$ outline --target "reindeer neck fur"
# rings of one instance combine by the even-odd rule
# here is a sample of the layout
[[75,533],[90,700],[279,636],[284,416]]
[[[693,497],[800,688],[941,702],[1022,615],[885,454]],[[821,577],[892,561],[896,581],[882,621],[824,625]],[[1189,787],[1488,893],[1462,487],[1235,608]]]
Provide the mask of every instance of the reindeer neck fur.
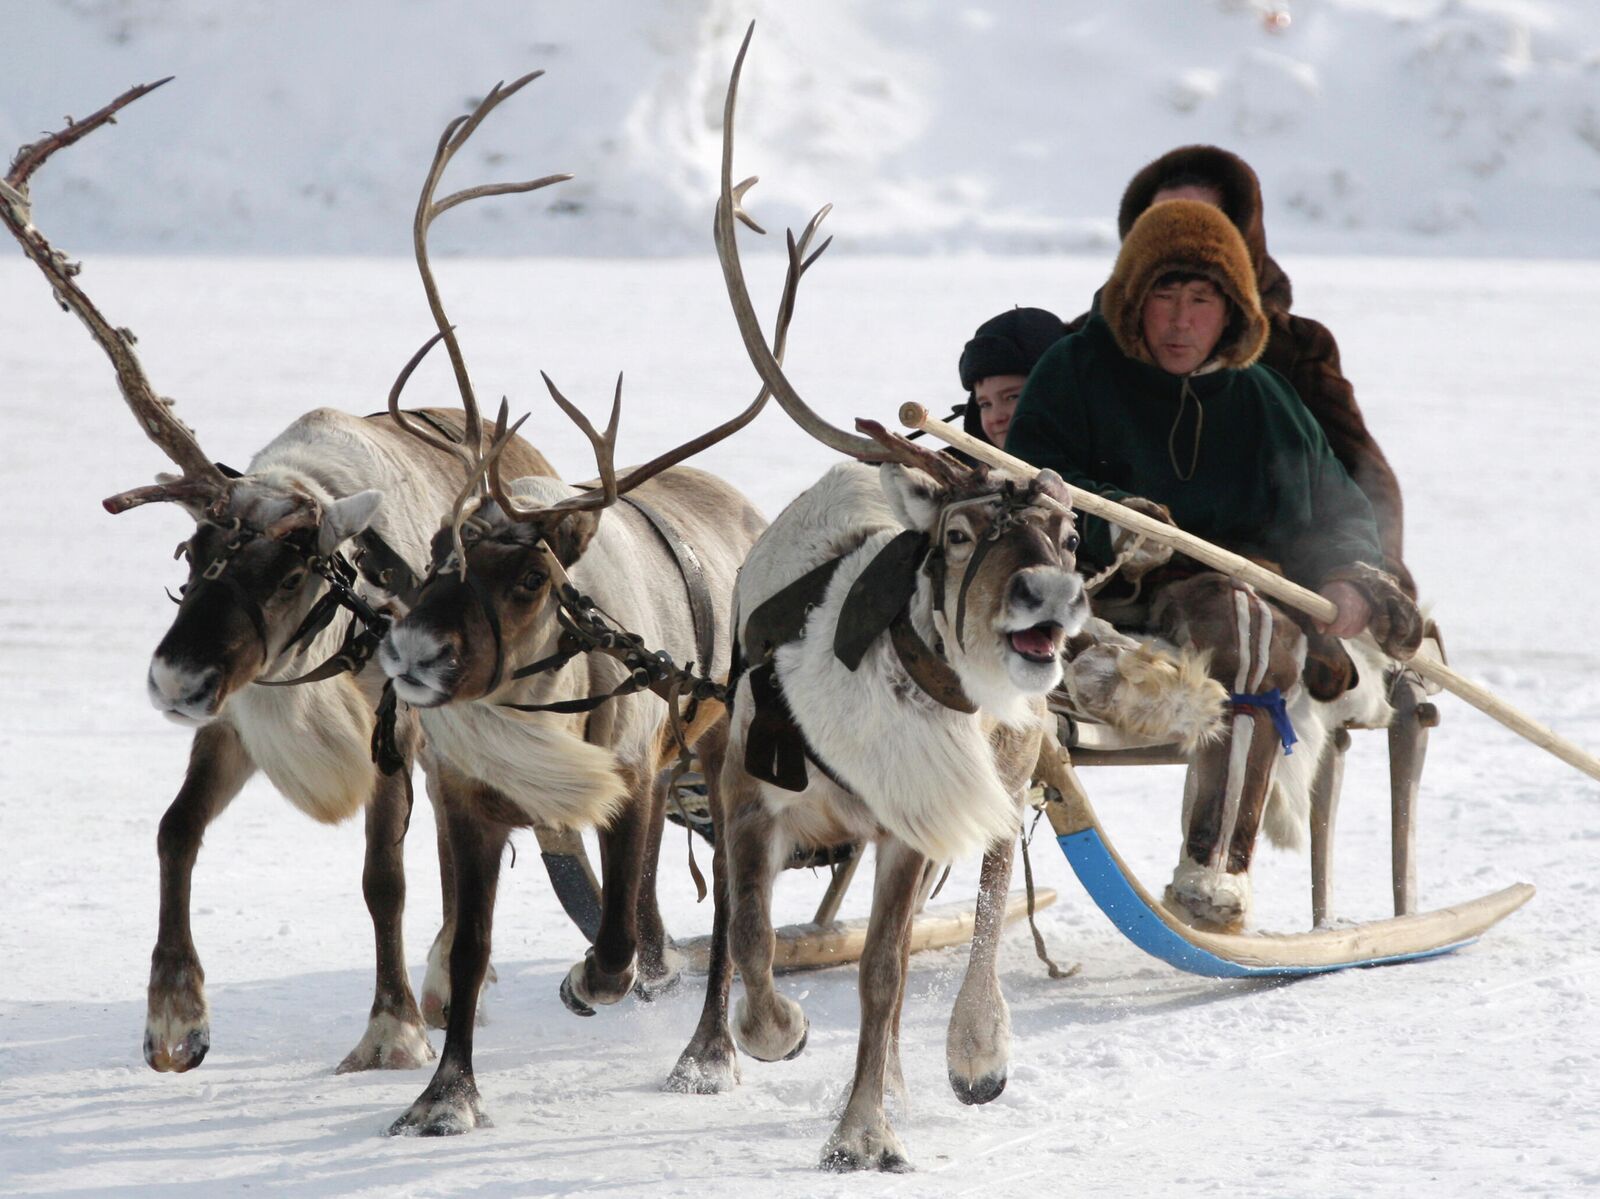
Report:
[[[621,770],[645,774],[653,770],[657,733],[666,711],[660,700],[648,691],[611,701],[604,721],[550,713],[521,713],[497,705],[503,702],[542,703],[578,698],[615,685],[618,676],[583,654],[561,669],[513,682],[485,699],[424,710],[421,717],[431,743],[460,769],[496,788],[533,819],[553,826],[577,828],[608,823],[626,796]],[[692,622],[674,606],[652,601],[649,580],[675,577],[677,567],[665,555],[654,532],[624,506],[606,511],[582,556],[567,569],[574,586],[651,647],[694,656]],[[558,629],[553,616],[540,622],[540,636],[507,646],[507,671],[555,652]],[[513,495],[532,504],[548,504],[576,493],[575,489],[550,478],[523,478],[512,484]],[[505,521],[496,511],[489,519]]]

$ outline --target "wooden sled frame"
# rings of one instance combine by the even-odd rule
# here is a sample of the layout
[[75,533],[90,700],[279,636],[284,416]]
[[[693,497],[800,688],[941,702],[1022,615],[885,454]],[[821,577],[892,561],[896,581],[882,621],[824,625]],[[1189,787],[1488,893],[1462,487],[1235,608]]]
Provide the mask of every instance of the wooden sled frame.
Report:
[[[811,921],[775,928],[774,973],[787,973],[858,962],[865,944],[868,920],[864,917],[841,921],[836,916],[864,856],[860,844],[836,851],[829,881]],[[542,860],[563,909],[591,944],[597,933],[600,914],[600,886],[590,862],[580,833],[536,827]],[[975,916],[975,900],[955,901],[928,907],[943,867],[931,866],[925,874],[910,937],[910,952],[961,945],[971,938]],[[692,973],[705,974],[708,968],[710,936],[700,936],[674,943]],[[1027,914],[1027,897],[1021,890],[1009,894],[1004,920],[1008,925]],[[1034,889],[1033,908],[1035,912],[1054,904],[1058,893],[1045,887]]]
[[[1391,791],[1392,879],[1395,918],[1330,928],[1333,834],[1350,732],[1337,729],[1312,786],[1311,840],[1314,931],[1295,934],[1221,934],[1193,928],[1176,918],[1141,885],[1112,846],[1075,774],[1075,766],[1182,764],[1186,759],[1172,746],[1131,746],[1097,726],[1081,726],[1047,792],[1044,807],[1065,856],[1094,901],[1126,936],[1145,951],[1182,970],[1212,978],[1289,977],[1407,961],[1445,954],[1470,943],[1533,897],[1534,887],[1523,882],[1459,905],[1418,914],[1415,851],[1417,797],[1429,730],[1438,724],[1438,714],[1416,672],[1404,668],[1395,674],[1389,694],[1396,714],[1387,729]],[[1435,640],[1429,652],[1442,657]]]

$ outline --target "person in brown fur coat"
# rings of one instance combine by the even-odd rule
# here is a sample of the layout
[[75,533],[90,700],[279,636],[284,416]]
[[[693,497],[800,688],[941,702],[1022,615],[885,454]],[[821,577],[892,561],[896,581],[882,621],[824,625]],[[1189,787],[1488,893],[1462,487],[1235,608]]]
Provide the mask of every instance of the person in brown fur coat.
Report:
[[[1290,278],[1267,251],[1260,183],[1255,171],[1239,156],[1213,145],[1190,145],[1171,150],[1140,169],[1125,188],[1118,214],[1119,236],[1125,239],[1138,218],[1157,200],[1180,198],[1201,200],[1220,208],[1240,232],[1254,267],[1259,298],[1270,324],[1269,340],[1260,361],[1284,376],[1321,426],[1336,457],[1371,503],[1384,553],[1384,565],[1414,599],[1417,587],[1403,560],[1403,508],[1399,482],[1367,426],[1351,386],[1342,373],[1338,348],[1332,333],[1318,321],[1291,312],[1293,294]],[[1068,324],[1071,331],[1081,328],[1089,319],[1088,312]]]

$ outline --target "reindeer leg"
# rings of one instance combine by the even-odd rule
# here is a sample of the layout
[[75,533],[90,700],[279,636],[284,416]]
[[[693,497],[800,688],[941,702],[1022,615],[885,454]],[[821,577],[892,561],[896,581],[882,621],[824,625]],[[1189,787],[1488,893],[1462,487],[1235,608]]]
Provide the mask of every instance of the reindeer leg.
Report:
[[193,942],[190,923],[191,876],[206,829],[234,798],[255,769],[234,727],[224,721],[214,721],[196,732],[184,783],[160,822],[157,841],[160,870],[160,903],[157,941],[152,956],[144,1047],[145,1061],[158,1072],[183,1072],[200,1065],[209,1049],[209,1017],[204,991],[204,974]]
[[[447,793],[445,799],[451,848],[456,867],[456,902],[457,924],[450,951],[450,983],[453,996],[476,996],[484,983],[490,957],[493,914],[503,849],[510,833],[506,826],[485,820],[465,809]],[[388,1135],[454,1135],[492,1125],[481,1104],[472,1067],[472,1052],[477,1004],[459,1001],[450,1006],[445,1044],[434,1076],[420,1097],[388,1128]]]
[[775,991],[772,969],[776,945],[770,907],[773,880],[789,845],[760,799],[759,784],[731,764],[723,775],[728,795],[728,887],[731,901],[729,931],[733,959],[743,980],[745,993],[734,1009],[733,1034],[740,1049],[761,1061],[790,1060],[804,1050],[808,1035],[808,1022],[799,1003]]
[[575,1014],[592,1017],[596,1005],[612,1005],[623,999],[633,987],[638,939],[638,912],[642,871],[655,790],[654,772],[645,778],[624,770],[629,783],[627,803],[609,827],[600,832],[602,868],[602,914],[595,942],[563,981],[559,990],[563,1003]]
[[456,924],[456,883],[454,859],[451,849],[448,822],[436,769],[429,763],[425,773],[425,788],[434,816],[442,898],[442,922],[428,953],[421,1005],[424,1020],[430,1028],[443,1028],[447,1023],[449,1007],[449,957]]
[[638,951],[638,979],[634,992],[640,1000],[648,1002],[674,989],[681,979],[683,959],[666,931],[658,904],[657,881],[668,797],[665,777],[659,771],[651,789],[651,802],[641,868],[637,921]]
[[982,862],[969,964],[953,1009],[947,1036],[947,1062],[949,1082],[958,1099],[965,1104],[986,1104],[1000,1095],[1006,1086],[1011,1050],[1010,1014],[998,981],[997,959],[1015,853],[1014,839],[991,845]]
[[[456,875],[444,798],[444,784],[439,777],[442,768],[437,760],[423,756],[426,790],[434,815],[442,897],[442,922],[428,953],[421,1004],[424,1021],[429,1028],[446,1028],[450,1006],[450,956],[456,925]],[[496,971],[491,960],[478,1000],[476,1018],[478,1023],[487,1023],[486,996],[489,986],[497,981]]]
[[821,1168],[834,1171],[851,1171],[872,1168],[894,1173],[911,1170],[903,1145],[891,1126],[883,1106],[886,1070],[903,993],[907,944],[919,881],[927,859],[899,841],[886,837],[879,840],[873,905],[860,968],[861,1025],[854,1083],[844,1114],[823,1149]]
[[376,988],[368,1026],[359,1044],[340,1062],[338,1074],[378,1068],[413,1069],[435,1058],[407,976],[402,925],[406,886],[403,851],[405,831],[412,802],[411,754],[407,752],[405,766],[390,777],[379,772],[375,794],[366,812],[366,858],[362,889],[373,921],[376,944]]
[[700,1019],[693,1035],[663,1087],[666,1091],[691,1094],[711,1094],[731,1091],[739,1082],[737,1055],[728,1024],[728,1001],[733,970],[729,944],[730,895],[729,891],[726,816],[721,780],[725,751],[722,746],[710,747],[710,736],[702,742],[700,752],[708,788],[713,825],[712,883],[713,917],[705,998]]

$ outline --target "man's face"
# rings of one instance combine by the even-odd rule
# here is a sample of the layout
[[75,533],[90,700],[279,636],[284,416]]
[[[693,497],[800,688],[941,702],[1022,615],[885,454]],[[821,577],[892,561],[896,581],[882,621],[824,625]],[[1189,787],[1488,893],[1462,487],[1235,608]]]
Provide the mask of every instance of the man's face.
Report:
[[1184,199],[1198,201],[1219,208],[1223,208],[1223,196],[1220,188],[1195,184],[1186,184],[1180,186],[1163,188],[1155,193],[1150,200],[1151,205],[1173,199]]
[[1228,303],[1214,284],[1206,279],[1157,286],[1147,295],[1142,312],[1142,327],[1145,345],[1162,369],[1172,374],[1187,375],[1209,360],[1225,327],[1229,312]]
[[981,424],[986,438],[997,447],[1003,447],[1009,426],[1026,379],[1025,375],[998,375],[979,380],[974,387],[974,399],[978,406]]

